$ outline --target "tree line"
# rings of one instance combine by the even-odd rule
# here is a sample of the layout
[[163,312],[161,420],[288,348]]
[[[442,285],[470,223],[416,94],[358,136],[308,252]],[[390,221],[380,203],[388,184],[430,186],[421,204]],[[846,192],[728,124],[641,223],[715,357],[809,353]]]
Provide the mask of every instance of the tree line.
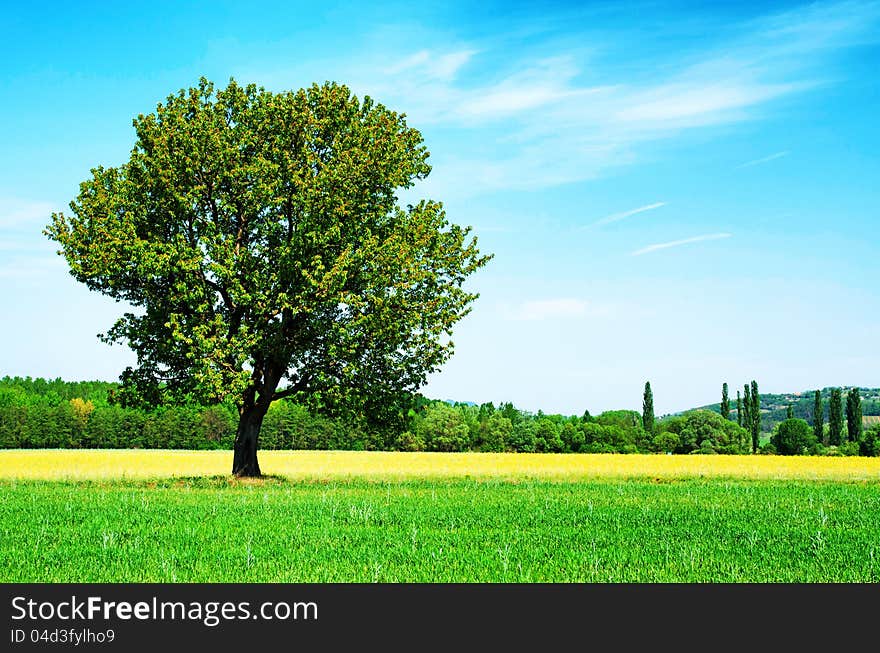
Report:
[[825,409],[820,390],[815,390],[812,420],[812,425],[807,420],[795,417],[793,407],[789,406],[787,419],[776,426],[770,442],[776,453],[787,454],[800,454],[832,448],[854,455],[873,456],[880,455],[880,425],[868,429],[864,429],[862,403],[859,388],[855,387],[847,390],[844,408],[843,392],[841,388],[832,388],[828,408],[828,423],[826,429],[825,420]]
[[[845,407],[842,388],[831,388],[827,409],[820,390],[814,391],[812,409],[809,420],[796,416],[794,404],[789,403],[786,408],[785,419],[774,424],[765,443],[759,446],[762,420],[762,412],[757,382],[744,385],[742,394],[737,390],[736,417],[737,423],[748,428],[752,438],[752,452],[777,453],[786,455],[805,454],[820,455],[831,454],[875,456],[880,454],[880,425],[864,429],[862,400],[859,387],[853,387],[846,392]],[[720,412],[725,419],[731,419],[728,384],[723,383]],[[826,411],[828,416],[827,426],[825,422]]]
[[[314,449],[555,453],[639,453],[702,454],[801,453],[836,455],[877,455],[878,428],[838,441],[830,433],[843,433],[843,409],[840,426],[825,428],[821,440],[813,436],[814,430],[804,420],[794,419],[781,423],[763,446],[757,446],[756,427],[760,401],[756,383],[746,385],[748,405],[738,396],[736,418],[732,414],[728,396],[727,414],[701,409],[655,419],[650,382],[645,384],[642,411],[612,410],[596,415],[569,416],[520,410],[511,403],[449,403],[414,395],[395,423],[378,425],[348,417],[323,415],[289,400],[278,400],[269,407],[260,435],[260,446],[266,449]],[[239,417],[232,403],[205,405],[194,403],[164,404],[151,409],[125,405],[118,394],[119,384],[6,377],[0,380],[0,448],[117,448],[232,449]],[[847,400],[854,418],[857,411],[855,398]]]

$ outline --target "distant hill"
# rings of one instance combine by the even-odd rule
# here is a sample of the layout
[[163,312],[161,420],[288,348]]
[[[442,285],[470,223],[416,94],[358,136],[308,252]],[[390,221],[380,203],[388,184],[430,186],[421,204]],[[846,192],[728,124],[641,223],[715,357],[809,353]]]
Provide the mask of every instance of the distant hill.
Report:
[[[762,416],[762,432],[771,432],[776,424],[786,419],[787,411],[789,404],[793,407],[794,417],[813,422],[814,397],[815,390],[804,390],[806,391],[778,394],[766,394],[760,393],[760,405]],[[864,416],[880,416],[880,388],[859,388],[861,399],[862,412]],[[820,390],[824,408],[824,419],[827,424],[828,419],[830,395],[832,388],[827,387]],[[736,396],[737,388],[732,388],[730,402],[732,419],[736,419]],[[720,397],[718,403],[698,407],[692,410],[703,409],[720,413]],[[846,394],[851,387],[842,387],[844,410],[846,403]]]

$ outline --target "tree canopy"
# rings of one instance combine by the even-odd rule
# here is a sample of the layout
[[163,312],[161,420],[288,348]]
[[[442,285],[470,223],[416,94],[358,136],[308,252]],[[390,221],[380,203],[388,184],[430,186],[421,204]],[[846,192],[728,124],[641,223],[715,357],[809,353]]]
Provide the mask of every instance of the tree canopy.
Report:
[[129,160],[119,167],[95,167],[66,213],[55,213],[45,233],[59,244],[74,277],[89,287],[133,306],[102,337],[105,341],[127,343],[137,354],[137,365],[121,374],[131,401],[155,401],[165,394],[218,401],[234,396],[241,416],[233,472],[257,476],[256,441],[263,415],[272,401],[288,395],[321,410],[359,410],[377,416],[425,382],[452,353],[451,327],[466,314],[477,295],[462,288],[466,278],[491,259],[479,252],[469,229],[448,223],[441,203],[427,199],[401,208],[396,194],[429,175],[428,154],[420,133],[406,124],[405,117],[366,97],[360,100],[345,86],[331,82],[296,91],[273,93],[253,85],[241,86],[233,80],[221,91],[203,77],[197,86],[172,95],[152,113],[133,120],[137,138]]
[[771,437],[771,442],[775,447],[777,453],[785,455],[795,455],[804,453],[817,442],[815,435],[811,427],[804,419],[789,418],[777,425],[776,433]]

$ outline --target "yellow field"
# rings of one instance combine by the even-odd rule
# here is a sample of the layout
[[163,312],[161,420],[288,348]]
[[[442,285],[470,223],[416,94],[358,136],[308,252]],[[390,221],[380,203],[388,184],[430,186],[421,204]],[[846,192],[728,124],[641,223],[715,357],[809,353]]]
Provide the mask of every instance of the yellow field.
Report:
[[[776,456],[569,454],[456,453],[355,452],[336,451],[264,451],[259,454],[262,473],[297,479],[338,480],[352,478],[395,480],[424,478],[539,479],[570,481],[598,478],[650,477],[663,479],[704,477],[762,479],[864,480],[880,481],[880,458]],[[2,450],[0,454],[0,479],[110,479],[224,475],[230,473],[232,451],[129,450]]]

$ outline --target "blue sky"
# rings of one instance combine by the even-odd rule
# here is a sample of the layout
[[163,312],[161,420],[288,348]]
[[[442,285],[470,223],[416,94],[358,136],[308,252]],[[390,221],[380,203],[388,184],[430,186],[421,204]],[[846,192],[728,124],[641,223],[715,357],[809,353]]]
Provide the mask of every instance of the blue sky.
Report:
[[63,3],[7,7],[2,18],[0,112],[0,374],[113,380],[134,358],[125,347],[104,345],[96,339],[124,308],[76,283],[41,232],[53,210],[65,209],[92,166],[124,163],[134,142],[131,120],[204,75],[223,86],[230,77],[280,91],[333,79],[406,114],[431,151],[432,174],[401,198],[429,197],[444,202],[450,221],[473,226],[483,249],[496,255],[469,283],[482,296],[454,332],[455,355],[422,391],[430,397],[478,401],[509,401],[526,410],[574,414],[640,406],[644,381],[651,380],[658,414],[717,401],[724,380],[734,389],[755,378],[765,392],[795,391],[834,385],[880,386],[878,270],[880,203],[880,2],[858,1],[818,3],[495,3],[379,4],[366,10],[364,3],[152,3],[150,7]]

